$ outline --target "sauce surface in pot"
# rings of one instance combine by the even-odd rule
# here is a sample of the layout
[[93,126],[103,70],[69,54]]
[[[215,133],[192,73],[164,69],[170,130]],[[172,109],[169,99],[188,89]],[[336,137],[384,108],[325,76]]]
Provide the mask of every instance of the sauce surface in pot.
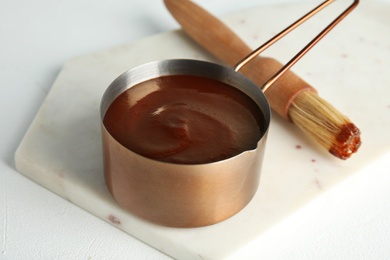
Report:
[[171,75],[157,78],[140,83],[128,89],[116,98],[109,107],[103,119],[103,124],[111,135],[121,144],[132,151],[148,158],[171,163],[192,164],[209,163],[229,158],[248,150],[255,149],[264,131],[264,117],[262,111],[252,99],[236,88],[210,78],[186,75]]

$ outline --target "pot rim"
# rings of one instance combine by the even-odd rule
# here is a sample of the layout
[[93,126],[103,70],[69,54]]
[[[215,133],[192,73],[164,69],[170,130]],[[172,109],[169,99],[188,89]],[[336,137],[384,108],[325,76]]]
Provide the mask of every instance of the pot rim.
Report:
[[239,90],[252,99],[259,107],[263,114],[265,123],[261,136],[257,142],[255,148],[247,150],[226,159],[205,163],[182,164],[178,163],[166,162],[144,156],[126,148],[131,152],[143,158],[164,164],[168,164],[188,166],[216,164],[221,163],[235,158],[246,153],[254,151],[258,148],[260,143],[267,135],[269,129],[271,118],[271,111],[270,106],[266,97],[260,88],[254,83],[242,74],[230,68],[214,63],[206,61],[191,59],[166,59],[168,60],[154,61],[129,69],[116,78],[109,86],[104,93],[100,105],[100,110],[101,124],[112,138],[112,136],[106,128],[103,122],[104,117],[107,110],[115,99],[126,90],[142,82],[164,76],[179,75],[191,75],[211,78],[227,84]]

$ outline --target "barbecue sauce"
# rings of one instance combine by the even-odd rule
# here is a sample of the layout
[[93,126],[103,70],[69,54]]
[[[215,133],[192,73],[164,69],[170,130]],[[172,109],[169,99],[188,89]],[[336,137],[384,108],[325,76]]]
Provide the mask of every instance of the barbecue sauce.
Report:
[[334,141],[332,146],[329,151],[330,153],[339,158],[344,160],[349,158],[353,153],[356,153],[359,148],[361,144],[360,130],[352,123],[348,123],[341,126],[341,130]]
[[103,119],[103,124],[111,135],[121,144],[132,151],[146,157],[165,162],[185,164],[196,164],[213,162],[229,158],[248,150],[255,149],[264,132],[264,117],[262,112],[253,100],[239,90],[224,83],[205,77],[185,75],[174,75],[161,77],[143,82],[128,89],[116,98],[109,107]]

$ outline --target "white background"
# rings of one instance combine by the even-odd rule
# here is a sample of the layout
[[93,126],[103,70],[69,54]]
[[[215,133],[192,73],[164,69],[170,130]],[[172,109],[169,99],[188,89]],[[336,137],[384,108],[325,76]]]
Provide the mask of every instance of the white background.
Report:
[[[15,169],[13,158],[17,147],[65,61],[76,56],[135,41],[144,37],[178,28],[160,0],[137,1],[133,0],[33,0],[0,0],[0,163],[0,259],[170,259],[163,254],[52,193],[19,174]],[[390,195],[389,154],[333,190],[269,231],[251,246],[243,251],[250,259],[390,259]],[[258,5],[280,2],[299,2],[291,0],[211,0],[196,1],[215,14],[221,16]]]

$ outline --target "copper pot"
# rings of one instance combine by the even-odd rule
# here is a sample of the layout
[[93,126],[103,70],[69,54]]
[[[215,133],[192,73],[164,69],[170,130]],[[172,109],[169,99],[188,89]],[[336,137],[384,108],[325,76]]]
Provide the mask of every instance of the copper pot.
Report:
[[[253,197],[258,187],[264,151],[270,120],[270,108],[266,98],[261,90],[253,83],[241,74],[231,69],[212,63],[194,60],[166,60],[142,65],[126,72],[117,78],[107,89],[102,99],[101,108],[101,124],[104,156],[104,168],[105,178],[109,191],[120,206],[143,219],[165,226],[178,227],[195,227],[211,225],[229,218],[245,207]],[[122,92],[143,81],[169,75],[193,75],[211,78],[226,83],[235,88],[239,89],[254,101],[264,114],[265,124],[262,135],[255,149],[243,152],[233,157],[215,162],[200,164],[180,164],[163,162],[142,156],[130,150],[114,139],[103,123],[104,116],[109,106]]]

